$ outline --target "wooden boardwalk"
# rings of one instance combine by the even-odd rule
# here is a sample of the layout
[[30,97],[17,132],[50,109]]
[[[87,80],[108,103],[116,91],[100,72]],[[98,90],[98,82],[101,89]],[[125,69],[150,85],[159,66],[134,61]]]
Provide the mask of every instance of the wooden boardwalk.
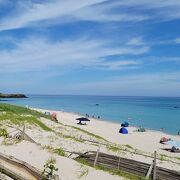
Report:
[[42,178],[41,172],[37,170],[37,169],[30,165],[25,162],[18,160],[12,157],[9,157],[0,153],[0,172],[7,175],[8,176],[15,180],[42,180],[43,176]]
[[[149,164],[133,160],[124,158],[99,152],[98,157],[96,163],[96,165],[99,165],[105,167],[109,169],[114,169],[118,170],[118,169],[138,176],[145,177],[147,177],[146,176],[151,165]],[[178,172],[174,171],[159,167],[156,167],[156,179],[159,180],[180,180],[180,172]],[[86,160],[89,164],[94,165],[95,160],[96,158],[97,152],[93,151],[89,151],[91,152],[87,152],[79,156],[78,158],[82,158]],[[152,171],[149,178],[152,179],[153,177],[153,171]]]

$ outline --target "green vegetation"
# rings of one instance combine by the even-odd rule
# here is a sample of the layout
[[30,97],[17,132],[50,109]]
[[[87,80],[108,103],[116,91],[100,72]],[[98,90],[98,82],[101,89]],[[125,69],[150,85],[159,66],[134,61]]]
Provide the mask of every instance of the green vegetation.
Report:
[[108,142],[107,140],[102,137],[87,131],[74,126],[66,125],[64,126],[70,127],[77,130],[82,132],[97,139],[98,139]]
[[58,149],[53,149],[53,151],[52,152],[57,154],[61,156],[65,156],[65,151],[61,148],[56,148]]
[[129,145],[121,145],[113,144],[109,144],[106,146],[109,151],[118,152],[123,151],[127,151],[127,148],[132,149],[133,149],[133,147]]
[[0,93],[0,98],[28,98],[23,94],[4,94]]
[[165,161],[168,156],[164,154],[160,154],[160,159],[161,161]]
[[50,146],[43,146],[43,148],[48,150],[50,152],[57,154],[61,156],[66,156],[65,151],[61,148],[54,148]]
[[81,143],[85,141],[80,139],[79,139],[73,136],[67,135],[63,135],[63,137],[69,139],[79,142],[81,142]]
[[14,124],[19,125],[23,125],[25,123],[34,124],[42,128],[43,130],[48,131],[53,131],[38,119],[42,117],[50,119],[50,117],[39,112],[29,109],[26,108],[13,105],[5,104],[0,104],[0,112],[5,112],[0,114],[0,121],[9,121]]
[[75,160],[80,163],[84,165],[91,166],[92,168],[92,166],[89,162],[82,158],[76,158]]
[[8,146],[16,144],[20,142],[22,140],[17,139],[7,138],[5,138],[2,143],[4,145]]
[[123,145],[126,147],[130,149],[133,149],[133,147],[127,144],[128,145]]
[[88,168],[84,167],[85,166],[81,164],[81,165],[80,169],[81,167],[80,175],[78,177],[78,178],[85,177],[87,176],[89,171]]
[[27,108],[14,105],[6,104],[1,104],[0,102],[0,111],[3,111],[19,115],[29,115],[33,116],[37,118],[43,117],[49,119],[50,119],[50,116],[44,114],[36,111],[34,110],[29,109]]
[[0,128],[0,137],[4,137],[7,138],[8,137],[8,133],[6,129],[4,129]]
[[55,171],[58,171],[58,168],[55,167],[56,160],[55,159],[52,159],[48,160],[44,166],[44,171],[43,169],[42,175],[45,176],[44,180],[48,179],[52,179],[54,177],[55,173]]
[[109,151],[118,152],[122,149],[118,146],[116,145],[107,145],[107,148]]
[[105,171],[113,175],[115,175],[126,178],[130,180],[145,180],[145,178],[143,177],[137,176],[123,171],[116,169],[109,169],[102,166],[98,166],[100,165],[96,166],[96,169]]
[[62,134],[64,133],[59,132],[55,132],[58,136],[68,139],[75,140],[73,141],[82,142],[80,143],[85,142],[83,139],[80,139],[73,136]]
[[180,160],[180,157],[174,157],[178,160]]

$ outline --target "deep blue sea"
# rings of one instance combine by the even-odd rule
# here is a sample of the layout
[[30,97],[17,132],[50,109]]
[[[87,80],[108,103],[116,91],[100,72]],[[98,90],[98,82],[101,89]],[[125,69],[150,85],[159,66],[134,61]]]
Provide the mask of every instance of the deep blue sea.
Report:
[[157,130],[163,128],[165,132],[173,134],[177,134],[178,131],[180,131],[180,98],[156,97],[132,97],[110,96],[89,96],[67,95],[28,95],[29,98],[21,99],[10,99],[4,103],[14,104],[23,106],[27,105],[31,107],[41,108],[55,110],[61,110],[71,112],[75,112],[83,114],[88,114],[95,117],[100,116],[101,120],[111,121],[113,122],[120,123],[124,121],[128,121],[131,125],[140,126],[140,125],[146,128]]

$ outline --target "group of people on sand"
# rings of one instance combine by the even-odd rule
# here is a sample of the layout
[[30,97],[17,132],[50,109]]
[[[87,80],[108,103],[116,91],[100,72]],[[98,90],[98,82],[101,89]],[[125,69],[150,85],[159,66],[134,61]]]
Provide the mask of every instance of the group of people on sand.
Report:
[[[87,113],[85,114],[86,118],[89,118],[90,117]],[[100,119],[100,116],[97,116],[97,119]],[[92,117],[92,118],[96,118],[93,114]]]
[[50,116],[53,121],[58,122],[57,117],[57,113],[56,112],[50,113],[51,112],[46,112],[43,114]]

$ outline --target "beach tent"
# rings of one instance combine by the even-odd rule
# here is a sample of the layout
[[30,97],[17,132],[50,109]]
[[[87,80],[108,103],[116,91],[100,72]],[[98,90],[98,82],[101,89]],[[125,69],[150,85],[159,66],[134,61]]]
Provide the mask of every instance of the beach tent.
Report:
[[173,146],[177,148],[180,148],[180,141],[177,141],[171,140],[163,143],[166,145],[168,145],[173,147]]
[[128,134],[128,130],[124,127],[122,127],[119,131],[119,133],[126,134]]

